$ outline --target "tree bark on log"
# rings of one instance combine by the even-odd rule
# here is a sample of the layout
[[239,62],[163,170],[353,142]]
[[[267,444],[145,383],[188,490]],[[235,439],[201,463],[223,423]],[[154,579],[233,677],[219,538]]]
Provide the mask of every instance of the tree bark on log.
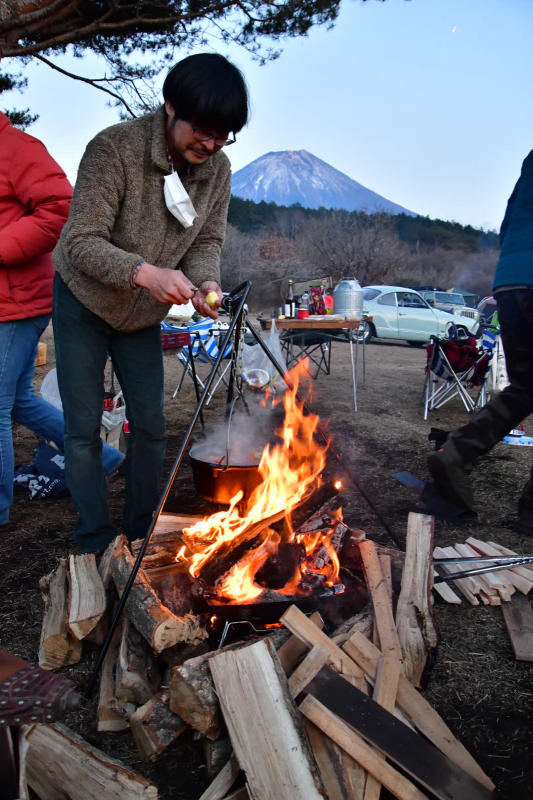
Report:
[[193,659],[174,669],[169,687],[170,697],[170,707],[172,711],[180,716],[190,725],[209,739],[215,739],[219,736],[221,724],[219,701],[213,683],[209,666],[209,660],[201,655],[198,659]]
[[371,638],[373,630],[373,625],[374,615],[372,602],[369,602],[362,610],[352,617],[346,620],[335,630],[331,636],[332,641],[340,647],[357,631],[361,632],[366,638]]
[[144,760],[155,760],[159,754],[175,741],[180,734],[187,729],[187,724],[177,715],[171,711],[168,704],[169,696],[168,692],[160,692],[152,697],[148,702],[136,710],[130,720],[131,727],[140,757]]
[[139,774],[131,770],[119,761],[111,758],[90,745],[79,736],[63,725],[58,724],[25,726],[21,729],[29,745],[27,756],[27,782],[41,800],[122,800],[157,800],[158,792],[156,787]]
[[67,629],[68,608],[67,595],[67,560],[62,557],[56,570],[41,579],[39,583],[41,594],[44,604],[44,610],[39,651],[39,665],[44,669],[50,670],[69,665],[78,663],[81,657],[82,643],[70,634]]
[[[131,590],[126,606],[126,612],[131,621],[157,654],[179,642],[195,642],[207,638],[207,633],[198,616],[188,613],[180,618],[176,616],[160,602],[143,570],[140,569]],[[127,538],[122,536],[113,555],[111,569],[119,595],[123,591],[134,565],[134,560],[127,547]]]

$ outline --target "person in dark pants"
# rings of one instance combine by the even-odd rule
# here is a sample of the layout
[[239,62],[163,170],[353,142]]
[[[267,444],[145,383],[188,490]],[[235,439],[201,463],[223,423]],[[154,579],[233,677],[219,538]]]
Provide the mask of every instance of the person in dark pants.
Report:
[[[248,94],[241,71],[220,55],[204,54],[186,57],[169,72],[163,87],[164,104],[153,113],[103,130],[90,142],[80,164],[68,221],[53,255],[56,269],[53,318],[59,385],[65,417],[66,478],[80,517],[74,534],[81,552],[97,552],[106,547],[119,532],[110,518],[100,458],[100,421],[104,390],[104,369],[109,352],[124,395],[130,432],[126,462],[126,494],[122,528],[130,540],[144,536],[158,501],[166,438],[163,411],[163,366],[160,325],[171,305],[192,302],[200,314],[216,318],[221,299],[219,264],[231,191],[231,168],[222,148],[233,141],[248,119]],[[218,300],[211,305],[206,302],[212,292]]]
[[[533,411],[533,150],[524,161],[520,177],[509,200],[500,235],[501,250],[494,281],[494,293],[497,303],[499,321],[510,385],[497,395],[466,425],[450,434],[443,448],[428,458],[428,467],[434,481],[435,489],[445,498],[458,507],[473,510],[474,500],[470,477],[479,457],[485,454]],[[533,468],[531,476],[525,486],[519,501],[517,531],[533,537]]]

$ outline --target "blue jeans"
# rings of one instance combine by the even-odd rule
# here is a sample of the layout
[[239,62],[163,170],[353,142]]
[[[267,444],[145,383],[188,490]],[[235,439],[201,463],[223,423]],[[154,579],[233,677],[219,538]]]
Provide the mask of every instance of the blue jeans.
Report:
[[[14,420],[47,439],[54,442],[62,453],[64,449],[64,422],[63,413],[35,394],[32,382],[39,338],[48,325],[51,314],[37,317],[5,322],[0,322],[0,524],[7,522],[13,498],[14,460],[11,425]],[[123,459],[122,453],[106,445],[103,456],[104,468],[107,474],[117,468]]]
[[130,430],[126,460],[125,506],[122,523],[124,531],[130,540],[144,536],[159,500],[159,487],[164,458],[166,437],[163,410],[163,363],[160,327],[154,326],[130,333],[118,332],[79,302],[57,274],[54,281],[54,305],[53,322],[59,387],[65,419],[65,457],[67,482],[80,516],[75,532],[75,539],[82,552],[94,552],[107,546],[118,532],[110,518],[105,481],[100,458],[100,425],[104,392],[104,371],[109,353],[124,396]]

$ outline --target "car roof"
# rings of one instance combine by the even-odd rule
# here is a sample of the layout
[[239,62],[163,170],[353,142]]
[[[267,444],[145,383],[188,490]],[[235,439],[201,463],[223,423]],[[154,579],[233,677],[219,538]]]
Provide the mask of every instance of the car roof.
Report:
[[386,286],[380,285],[370,285],[362,287],[364,289],[372,289],[380,291],[390,291],[411,292],[421,294],[418,290],[412,289],[408,287],[395,286],[391,286],[387,285]]

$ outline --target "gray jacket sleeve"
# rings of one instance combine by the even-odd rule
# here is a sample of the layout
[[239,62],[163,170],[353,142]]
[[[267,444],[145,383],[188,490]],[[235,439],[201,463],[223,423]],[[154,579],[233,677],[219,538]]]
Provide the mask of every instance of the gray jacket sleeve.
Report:
[[143,259],[139,254],[126,252],[110,242],[111,234],[120,210],[125,190],[125,176],[120,156],[111,142],[98,135],[88,145],[79,167],[78,175],[71,204],[69,219],[64,231],[62,243],[72,263],[76,268],[102,283],[116,287],[133,290],[131,286],[131,278],[134,267]]
[[215,203],[200,232],[180,262],[179,267],[195,286],[199,286],[205,281],[216,281],[220,286],[220,252],[225,239],[227,216],[231,193],[231,172],[228,168],[228,173]]

